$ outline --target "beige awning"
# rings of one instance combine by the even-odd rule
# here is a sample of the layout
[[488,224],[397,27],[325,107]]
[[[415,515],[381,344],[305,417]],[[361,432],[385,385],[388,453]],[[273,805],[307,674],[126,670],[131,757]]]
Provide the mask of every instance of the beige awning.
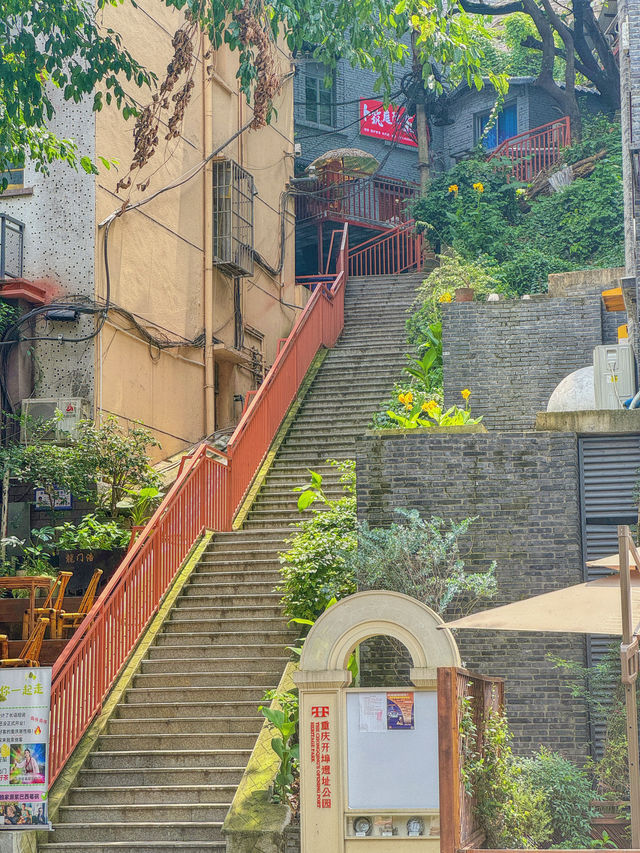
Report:
[[[447,628],[470,628],[483,630],[576,633],[610,635],[622,635],[620,580],[617,574],[537,596],[532,598],[476,613],[447,623]],[[634,627],[640,623],[640,574],[631,572],[631,590]]]
[[[619,572],[619,552],[596,560],[587,561],[587,565],[591,567],[599,567],[611,569]],[[630,549],[629,554],[629,564],[632,572],[638,568],[635,564],[632,551]]]

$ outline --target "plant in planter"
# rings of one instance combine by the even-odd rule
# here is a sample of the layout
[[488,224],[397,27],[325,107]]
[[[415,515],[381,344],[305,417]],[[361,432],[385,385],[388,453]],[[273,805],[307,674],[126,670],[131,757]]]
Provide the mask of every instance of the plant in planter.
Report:
[[274,798],[285,803],[289,800],[297,773],[297,768],[299,757],[298,735],[297,731],[299,715],[299,699],[297,691],[279,692],[275,690],[269,690],[264,695],[263,702],[271,702],[275,699],[280,708],[265,705],[260,705],[259,710],[269,723],[278,733],[271,741],[272,748],[280,760],[280,765],[274,781]]
[[138,489],[126,489],[127,497],[118,503],[117,508],[126,512],[133,528],[141,528],[148,522],[159,505],[164,495],[156,486],[148,486]]
[[[396,422],[402,429],[415,429],[419,427],[438,427],[457,426],[477,424],[482,421],[482,416],[473,418],[468,407],[468,400],[471,393],[468,389],[464,389],[461,393],[465,401],[465,407],[462,409],[455,405],[444,411],[440,405],[434,400],[426,401],[421,404],[414,404],[414,397],[412,392],[399,395],[398,400],[404,406],[405,414],[401,414],[389,409],[386,414],[390,420]],[[384,425],[376,428],[383,429]]]
[[73,571],[68,587],[70,592],[77,594],[85,590],[95,569],[100,567],[103,571],[103,581],[108,580],[122,558],[129,539],[129,533],[114,520],[101,521],[95,514],[87,514],[78,525],[67,522],[56,527],[58,549],[61,567]]

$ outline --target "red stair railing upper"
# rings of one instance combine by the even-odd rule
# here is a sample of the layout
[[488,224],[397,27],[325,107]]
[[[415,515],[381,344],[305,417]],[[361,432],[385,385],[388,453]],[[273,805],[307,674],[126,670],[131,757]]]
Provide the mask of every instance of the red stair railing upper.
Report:
[[333,347],[344,325],[344,293],[347,275],[347,225],[344,226],[335,279],[330,287],[324,284],[315,289],[266,377],[238,424],[225,455],[204,442],[183,464],[176,481],[54,665],[51,705],[50,781],[55,781],[92,720],[100,712],[104,699],[162,599],[194,542],[205,529],[230,530],[234,515],[319,347]]
[[411,269],[422,270],[423,252],[423,235],[415,233],[415,224],[412,220],[373,237],[349,250],[348,263],[348,276],[373,276],[395,274]]
[[488,159],[501,158],[506,158],[512,161],[512,173],[518,180],[526,182],[530,181],[541,171],[558,162],[562,149],[569,145],[571,138],[569,117],[563,117],[505,140],[492,153]]

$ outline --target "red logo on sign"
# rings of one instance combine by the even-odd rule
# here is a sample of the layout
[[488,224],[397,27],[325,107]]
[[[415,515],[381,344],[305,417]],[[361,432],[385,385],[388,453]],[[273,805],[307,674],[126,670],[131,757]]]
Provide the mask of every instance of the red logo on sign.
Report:
[[73,412],[74,410],[74,406],[70,404],[68,404],[66,408],[66,412],[69,413]]
[[414,130],[414,116],[409,116],[404,107],[397,108],[393,105],[384,106],[382,100],[360,100],[360,134],[381,139],[392,140],[402,144],[417,147],[417,142]]
[[329,716],[329,706],[312,706],[311,711],[311,716],[317,718],[323,718]]

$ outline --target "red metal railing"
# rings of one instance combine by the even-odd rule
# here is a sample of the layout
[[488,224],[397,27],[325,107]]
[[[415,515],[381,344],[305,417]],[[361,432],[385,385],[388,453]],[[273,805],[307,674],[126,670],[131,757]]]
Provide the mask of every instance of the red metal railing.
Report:
[[298,222],[311,219],[327,219],[343,221],[388,224],[398,224],[408,221],[410,215],[408,211],[409,203],[417,193],[418,188],[416,184],[384,176],[348,176],[341,172],[324,170],[319,177],[308,181],[305,190],[313,195],[296,195],[296,217]]
[[541,171],[558,162],[562,149],[569,145],[571,138],[569,117],[563,117],[554,121],[507,139],[497,147],[487,159],[506,158],[512,161],[512,175],[522,182],[529,182]]
[[50,781],[55,781],[86,729],[99,712],[104,699],[170,585],[178,569],[198,536],[207,528],[220,531],[231,529],[233,516],[290,405],[315,354],[321,346],[333,346],[344,324],[344,293],[347,271],[347,228],[345,224],[335,278],[330,288],[324,283],[314,291],[261,386],[244,413],[224,454],[204,443],[183,461],[176,481],[54,665],[51,705]]
[[411,221],[374,237],[354,247],[349,251],[348,262],[348,276],[374,276],[398,273],[411,269],[422,269],[423,257],[423,239],[421,234],[415,234],[414,222]]

